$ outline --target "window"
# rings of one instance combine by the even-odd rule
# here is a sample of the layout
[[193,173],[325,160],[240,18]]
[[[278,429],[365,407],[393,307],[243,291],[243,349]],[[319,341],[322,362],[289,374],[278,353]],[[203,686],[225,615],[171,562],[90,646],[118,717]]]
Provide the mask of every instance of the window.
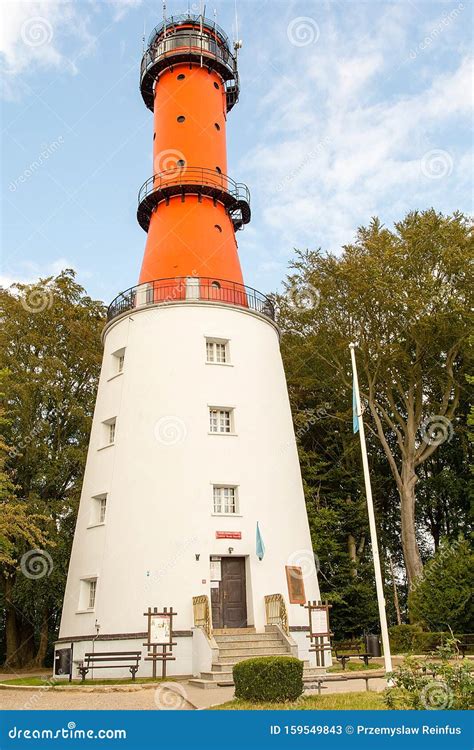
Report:
[[219,290],[221,287],[220,283],[216,281],[214,281],[211,283],[211,287],[214,289],[215,289]]
[[177,166],[180,167],[184,167],[185,165],[185,160],[181,159],[180,158],[177,162]]
[[185,116],[181,115],[177,117],[177,122],[179,123],[183,123],[185,120]]
[[102,423],[102,428],[103,432],[102,437],[102,448],[104,448],[114,444],[115,440],[116,428],[116,418],[112,418],[107,420]]
[[100,524],[104,524],[106,515],[107,499],[107,494],[102,494],[96,496],[92,498],[92,506],[91,511],[90,526],[95,526]]
[[185,74],[180,74],[177,76],[177,80],[181,80],[185,79]]
[[218,166],[216,166],[216,169],[217,173],[222,174],[222,171],[220,167]]
[[206,350],[207,362],[210,363],[223,364],[228,363],[229,358],[228,355],[228,341],[224,340],[220,340],[206,339]]
[[213,486],[213,512],[216,514],[237,514],[238,512],[237,488],[232,486]]
[[123,349],[118,350],[113,353],[113,365],[111,377],[122,373],[124,368],[125,348],[121,348]]
[[215,223],[214,228],[220,233],[222,233],[222,227],[220,225],[216,224]]
[[221,131],[219,130],[221,129],[219,123],[215,122],[217,123],[214,123],[215,128],[217,131]]
[[90,576],[80,579],[78,611],[85,613],[95,610],[98,577],[94,575],[95,576]]
[[210,408],[210,432],[213,433],[228,434],[232,432],[233,424],[233,410],[231,409]]
[[94,609],[96,597],[97,579],[91,579],[87,581],[88,585],[88,596],[87,609]]
[[219,84],[217,82],[213,82],[215,83],[213,84],[216,89],[219,89]]

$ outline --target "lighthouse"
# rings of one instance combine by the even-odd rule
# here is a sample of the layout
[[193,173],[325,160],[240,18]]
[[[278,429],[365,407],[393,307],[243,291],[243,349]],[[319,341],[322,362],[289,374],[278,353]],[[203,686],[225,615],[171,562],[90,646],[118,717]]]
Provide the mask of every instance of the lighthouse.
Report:
[[249,188],[228,174],[226,141],[227,117],[239,99],[237,48],[215,22],[192,14],[165,18],[152,32],[141,63],[140,92],[153,117],[153,171],[139,191],[137,220],[148,236],[138,281],[111,302],[103,335],[104,354],[56,651],[56,666],[66,653],[76,678],[78,668],[90,662],[92,677],[130,676],[127,654],[139,653],[139,677],[162,672],[153,655],[166,653],[166,675],[190,675],[201,686],[231,680],[232,664],[258,654],[289,654],[299,656],[309,666],[317,664],[310,645],[307,601],[318,601],[320,597],[274,308],[271,299],[244,283],[235,235],[251,220]]

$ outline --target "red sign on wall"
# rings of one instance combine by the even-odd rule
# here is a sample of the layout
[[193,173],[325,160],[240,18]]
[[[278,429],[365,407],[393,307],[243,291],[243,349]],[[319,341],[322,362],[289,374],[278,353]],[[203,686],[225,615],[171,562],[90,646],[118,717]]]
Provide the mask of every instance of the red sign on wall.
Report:
[[241,532],[216,531],[216,539],[240,539],[243,537],[242,536]]

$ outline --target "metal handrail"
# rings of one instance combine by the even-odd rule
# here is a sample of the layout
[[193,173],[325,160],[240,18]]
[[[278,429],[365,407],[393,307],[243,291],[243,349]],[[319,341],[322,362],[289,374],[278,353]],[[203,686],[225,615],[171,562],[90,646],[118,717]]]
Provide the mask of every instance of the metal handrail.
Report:
[[210,186],[232,195],[236,200],[250,202],[250,192],[247,186],[243,183],[237,183],[227,175],[221,173],[217,173],[212,169],[200,167],[186,167],[176,167],[156,174],[151,177],[141,186],[138,196],[138,204],[140,205],[147,196],[170,185],[183,185]]
[[222,46],[207,34],[193,31],[191,32],[182,31],[176,32],[167,37],[163,37],[158,43],[148,48],[143,55],[141,63],[141,81],[149,68],[151,68],[160,58],[181,54],[185,51],[193,55],[197,55],[216,59],[228,69],[230,73],[234,74],[235,70],[235,59],[228,48]]
[[274,306],[269,298],[257,290],[237,282],[209,277],[198,277],[190,276],[159,279],[136,285],[120,293],[110,304],[107,311],[107,320],[109,321],[121,314],[135,309],[163,304],[195,302],[214,303],[219,303],[242,308],[256,312],[274,321],[276,316]]
[[152,30],[148,39],[148,46],[152,45],[154,40],[162,34],[177,26],[189,24],[195,25],[200,27],[202,22],[202,28],[210,31],[220,38],[220,40],[230,48],[230,42],[228,37],[224,30],[215,22],[195,14],[185,13],[170,16],[165,19]]
[[210,638],[212,634],[211,611],[208,595],[200,595],[193,597],[193,617],[195,626],[203,628],[208,638]]
[[279,625],[286,634],[289,634],[288,616],[285,601],[281,594],[273,594],[264,596],[265,601],[266,621],[266,625]]

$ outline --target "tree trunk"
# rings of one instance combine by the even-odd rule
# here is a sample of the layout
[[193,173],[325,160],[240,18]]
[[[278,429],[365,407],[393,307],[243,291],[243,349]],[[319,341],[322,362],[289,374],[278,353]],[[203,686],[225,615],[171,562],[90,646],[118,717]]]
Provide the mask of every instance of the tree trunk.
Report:
[[19,644],[16,611],[12,603],[13,583],[13,578],[9,577],[4,577],[4,590],[6,617],[5,627],[6,645],[6,655],[5,666],[15,666],[16,657]]
[[49,626],[49,622],[48,613],[44,611],[40,629],[38,649],[34,658],[29,666],[32,668],[40,668],[44,667],[44,663],[46,656],[48,646]]
[[351,574],[354,578],[357,577],[357,565],[356,544],[355,537],[351,534],[349,534],[347,540],[347,544],[349,557],[352,563],[351,570]]
[[401,613],[399,604],[399,600],[393,562],[391,556],[389,556],[390,569],[392,581],[393,588],[393,592],[394,606],[396,614],[397,621],[397,625],[402,625]]
[[411,588],[416,580],[423,572],[423,566],[416,537],[415,518],[415,488],[417,477],[413,467],[406,463],[404,463],[401,476],[402,484],[399,490],[401,502],[401,531],[402,545],[409,587]]

